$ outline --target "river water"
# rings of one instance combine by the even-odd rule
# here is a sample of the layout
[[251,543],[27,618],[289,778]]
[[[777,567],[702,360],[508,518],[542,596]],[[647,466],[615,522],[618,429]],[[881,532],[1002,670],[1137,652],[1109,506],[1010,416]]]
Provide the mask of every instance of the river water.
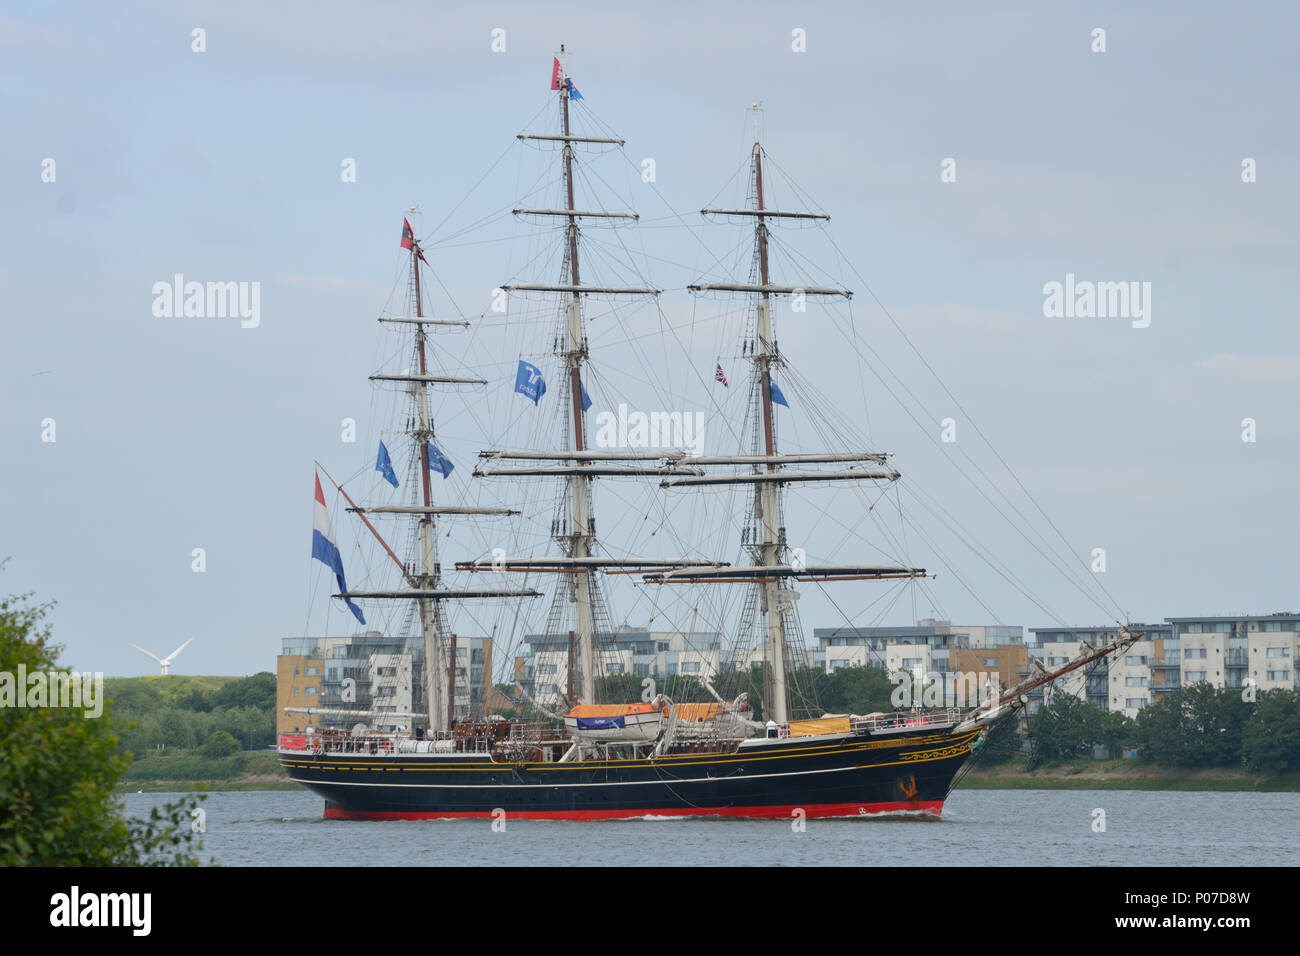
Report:
[[[947,801],[942,819],[889,818],[805,821],[801,833],[788,821],[691,818],[609,822],[505,821],[505,832],[494,832],[491,820],[362,822],[322,820],[323,800],[305,791],[213,792],[202,804],[207,816],[202,857],[226,866],[673,865],[836,865],[1221,866],[1300,865],[1300,851],[1294,838],[1300,819],[1300,793],[981,790],[956,790]],[[147,816],[150,808],[175,799],[175,794],[128,794],[125,799],[129,816]]]

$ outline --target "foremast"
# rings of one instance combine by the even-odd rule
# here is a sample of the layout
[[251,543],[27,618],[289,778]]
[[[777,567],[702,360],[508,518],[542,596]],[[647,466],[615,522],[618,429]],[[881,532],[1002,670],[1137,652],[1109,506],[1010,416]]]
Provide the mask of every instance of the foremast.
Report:
[[680,466],[748,465],[750,472],[671,478],[660,483],[666,488],[747,483],[754,486],[752,508],[753,528],[743,540],[754,564],[722,569],[685,569],[644,575],[645,580],[657,583],[744,583],[758,591],[757,608],[765,617],[764,640],[770,685],[766,697],[768,716],[781,725],[790,720],[788,667],[792,659],[788,621],[797,621],[794,602],[798,595],[790,585],[793,580],[832,581],[923,577],[925,569],[882,565],[812,565],[790,558],[783,513],[784,487],[791,483],[849,480],[897,480],[901,475],[891,469],[850,466],[843,470],[789,470],[789,466],[842,462],[886,466],[888,456],[878,452],[859,452],[783,455],[778,447],[772,372],[784,364],[775,335],[772,309],[774,297],[786,295],[852,298],[849,290],[810,284],[784,285],[773,283],[769,267],[769,219],[829,220],[828,214],[768,209],[764,195],[763,151],[758,122],[758,104],[754,104],[754,141],[751,156],[752,207],[740,209],[703,209],[701,215],[753,218],[756,274],[749,283],[729,282],[699,283],[688,286],[690,292],[743,294],[754,297],[756,342],[749,351],[752,366],[751,383],[756,392],[754,455],[682,458]]
[[[756,241],[762,290],[757,305],[757,347],[752,358],[761,383],[759,396],[765,454],[769,457],[777,455],[771,390],[772,366],[777,358],[772,328],[771,294],[766,288],[769,284],[768,249],[762,174],[762,153],[759,134],[758,111],[754,109],[755,141],[751,152],[756,194]],[[786,675],[787,645],[783,610],[780,601],[780,581],[774,577],[762,582],[767,620],[767,637],[772,681],[773,717],[779,724],[789,721],[788,689]],[[780,527],[776,483],[766,482],[756,486],[758,511],[762,534],[758,563],[766,567],[774,567],[779,563],[784,545]],[[775,471],[776,465],[769,462],[766,467],[769,473]]]

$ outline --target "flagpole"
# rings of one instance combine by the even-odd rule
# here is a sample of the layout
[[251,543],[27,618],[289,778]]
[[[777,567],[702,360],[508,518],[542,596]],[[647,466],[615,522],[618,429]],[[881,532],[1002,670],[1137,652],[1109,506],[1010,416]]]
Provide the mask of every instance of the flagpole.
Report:
[[334,487],[342,494],[354,511],[383,547],[388,554],[402,571],[403,575],[412,586],[416,586],[416,582],[412,579],[403,563],[392,549],[340,484],[333,479],[328,472],[318,461],[314,460],[316,466],[327,478]]

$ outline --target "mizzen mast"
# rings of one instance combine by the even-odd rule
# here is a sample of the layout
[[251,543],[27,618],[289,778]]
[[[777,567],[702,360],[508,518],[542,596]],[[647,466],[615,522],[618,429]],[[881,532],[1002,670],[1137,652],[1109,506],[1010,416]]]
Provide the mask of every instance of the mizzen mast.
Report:
[[[430,734],[446,729],[447,708],[443,701],[444,672],[438,615],[433,600],[427,597],[417,598],[425,656],[425,687]],[[433,438],[426,388],[421,385],[417,390],[417,425],[414,437],[420,449],[422,503],[425,508],[432,508],[432,495],[429,452],[429,443]],[[433,543],[433,514],[426,513],[420,516],[418,525],[421,556],[421,568],[417,586],[423,588],[436,588],[439,583]],[[413,269],[416,319],[423,319],[420,268],[421,250],[419,240],[413,237],[410,248]],[[415,335],[418,374],[423,377],[428,375],[426,351],[426,330],[424,324],[416,322]]]
[[[464,319],[425,318],[423,311],[420,264],[426,261],[419,241],[408,227],[403,233],[403,246],[410,245],[412,275],[411,290],[415,316],[383,317],[378,321],[414,327],[415,370],[396,374],[374,374],[370,381],[405,383],[414,394],[415,428],[408,433],[416,444],[421,477],[418,495],[419,504],[361,507],[335,483],[348,500],[350,512],[355,513],[401,569],[406,588],[376,590],[351,590],[339,596],[354,599],[415,600],[419,614],[424,653],[424,687],[429,731],[432,736],[449,730],[454,701],[450,699],[452,683],[448,679],[453,662],[445,652],[444,623],[440,603],[447,600],[492,599],[541,596],[536,590],[525,588],[454,589],[444,588],[435,548],[435,520],[438,515],[515,516],[521,512],[505,508],[434,505],[431,473],[431,444],[435,438],[427,391],[430,386],[485,385],[484,379],[430,374],[427,350],[428,326],[469,327]],[[368,518],[366,514],[390,514],[418,520],[419,570],[407,569]]]

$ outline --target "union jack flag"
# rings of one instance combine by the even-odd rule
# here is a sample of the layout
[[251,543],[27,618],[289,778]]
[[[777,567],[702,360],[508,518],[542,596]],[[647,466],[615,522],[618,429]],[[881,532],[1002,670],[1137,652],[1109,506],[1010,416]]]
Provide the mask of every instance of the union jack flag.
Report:
[[715,380],[722,383],[725,387],[729,387],[725,374],[719,363],[716,367],[715,376]]

